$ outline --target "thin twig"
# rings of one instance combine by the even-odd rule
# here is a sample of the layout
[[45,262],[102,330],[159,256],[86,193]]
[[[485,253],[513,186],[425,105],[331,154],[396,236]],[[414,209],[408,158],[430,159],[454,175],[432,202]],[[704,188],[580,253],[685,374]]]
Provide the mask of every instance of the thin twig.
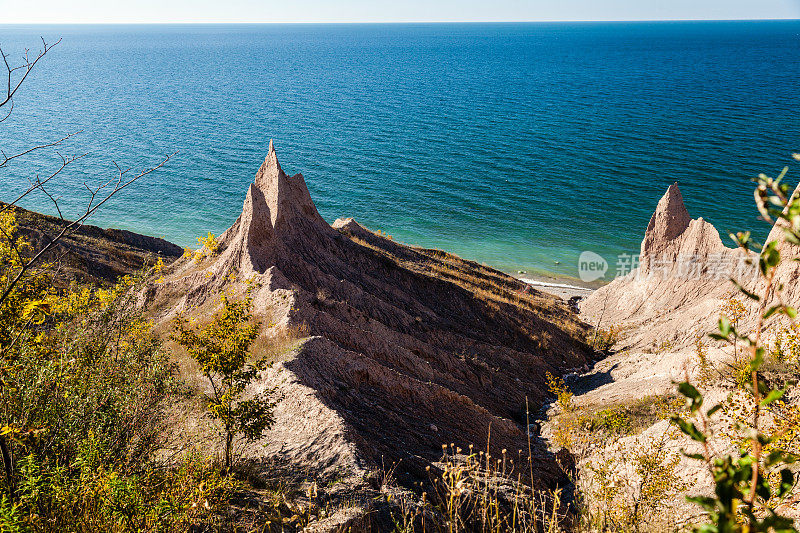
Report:
[[[8,285],[0,296],[0,304],[4,302],[16,285],[28,270],[38,262],[60,239],[73,232],[98,209],[120,191],[124,189],[144,176],[164,166],[175,153],[167,156],[158,164],[141,172],[132,178],[123,181],[123,177],[127,171],[123,171],[117,166],[119,170],[117,175],[105,183],[94,189],[87,186],[90,196],[85,212],[74,221],[62,227],[61,231],[53,238],[29,260],[21,265],[20,270]],[[99,201],[95,203],[99,193],[116,180],[114,187]]]
[[[60,38],[54,43],[49,46],[42,37],[43,48],[38,54],[36,58],[31,61],[28,55],[28,50],[25,51],[24,59],[24,63],[14,67],[10,66],[8,60],[8,56],[0,47],[0,54],[7,70],[7,84],[5,94],[0,101],[0,108],[12,101],[15,94],[35,66],[53,47],[58,45],[62,39]],[[23,74],[17,82],[13,82],[14,74],[17,70],[24,70]]]

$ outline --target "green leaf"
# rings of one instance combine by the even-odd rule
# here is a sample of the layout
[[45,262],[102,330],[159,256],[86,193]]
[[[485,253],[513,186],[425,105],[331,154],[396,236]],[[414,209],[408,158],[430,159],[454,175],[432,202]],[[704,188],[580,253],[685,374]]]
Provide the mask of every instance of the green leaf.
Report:
[[751,232],[747,231],[748,232],[739,232],[735,234],[731,233],[730,232],[729,236],[737,245],[744,248],[748,248],[750,242]]
[[769,500],[772,495],[771,492],[771,488],[768,482],[759,476],[759,482],[756,487],[756,494],[761,498],[765,500]]
[[695,441],[703,443],[707,440],[705,435],[692,423],[688,422],[677,416],[673,416],[671,419],[672,423],[678,426],[680,430]]
[[733,278],[730,278],[730,281],[736,286],[738,290],[750,299],[756,301],[760,301],[760,297],[756,294],[747,290]]
[[689,453],[684,450],[682,450],[683,455],[688,458],[694,459],[696,460],[705,461],[705,456],[699,453]]
[[782,388],[784,389],[779,389],[770,391],[766,396],[766,397],[761,400],[760,404],[762,407],[770,404],[777,400],[781,399],[787,392],[786,388]]
[[763,316],[764,319],[766,319],[777,313],[786,315],[791,318],[797,318],[797,310],[793,307],[781,305],[776,305],[767,310]]
[[730,322],[728,318],[724,316],[719,318],[718,328],[721,335],[725,338],[730,337],[731,327]]
[[777,241],[770,241],[763,249],[759,259],[759,266],[761,271],[764,276],[767,276],[768,272],[780,263],[780,252],[776,249]]
[[784,236],[786,241],[792,244],[800,245],[800,237],[794,230],[790,229],[785,229],[784,231],[785,235]]
[[765,465],[768,467],[772,467],[779,463],[790,464],[796,463],[798,459],[794,454],[789,453],[782,450],[774,450],[770,452],[765,461]]
[[686,501],[697,504],[701,506],[707,510],[712,510],[716,508],[717,502],[714,498],[702,496],[687,496]]
[[703,398],[702,396],[696,388],[688,382],[683,382],[678,385],[678,391],[683,395],[691,400],[690,408],[691,412],[695,412],[702,406]]
[[781,470],[780,474],[781,478],[780,484],[778,488],[778,496],[782,497],[788,493],[792,489],[794,485],[794,474],[787,468]]
[[720,529],[714,524],[704,524],[700,526],[694,531],[697,533],[720,533]]
[[751,372],[757,372],[762,365],[764,360],[764,355],[765,351],[763,347],[760,347],[755,350],[755,357],[751,360],[750,364],[750,368]]
[[678,391],[683,395],[693,400],[697,401],[702,399],[702,397],[698,390],[692,385],[688,382],[681,382],[678,386]]

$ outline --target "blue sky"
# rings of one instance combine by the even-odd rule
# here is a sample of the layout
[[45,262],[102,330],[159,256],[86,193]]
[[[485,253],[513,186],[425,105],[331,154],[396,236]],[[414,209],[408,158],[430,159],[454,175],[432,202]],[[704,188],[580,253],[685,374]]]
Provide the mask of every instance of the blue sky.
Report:
[[39,0],[32,2],[21,0],[0,0],[0,23],[92,23],[157,22],[395,22],[418,21],[544,21],[567,20],[635,20],[727,19],[800,18],[800,0],[337,0],[128,0]]

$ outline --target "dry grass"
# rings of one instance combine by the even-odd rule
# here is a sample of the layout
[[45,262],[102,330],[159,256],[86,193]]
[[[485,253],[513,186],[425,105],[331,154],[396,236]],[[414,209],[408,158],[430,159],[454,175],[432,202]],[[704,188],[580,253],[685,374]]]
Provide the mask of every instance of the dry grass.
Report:
[[[638,434],[660,421],[669,419],[672,415],[683,411],[685,407],[683,399],[673,394],[649,395],[632,401],[601,404],[576,406],[569,395],[569,404],[567,409],[559,402],[560,409],[554,420],[554,434],[556,443],[579,456],[584,456],[593,449],[603,446],[609,439]],[[561,387],[556,393],[559,399],[567,397],[569,390]]]
[[452,444],[443,446],[443,457],[435,464],[437,471],[430,470],[432,493],[424,492],[420,495],[397,491],[393,484],[391,470],[382,474],[381,490],[387,502],[392,504],[392,520],[395,532],[418,532],[547,533],[559,533],[569,528],[570,520],[568,509],[562,502],[560,490],[535,490],[536,482],[534,471],[530,467],[530,455],[525,459],[523,454],[518,464],[504,449],[500,457],[493,457],[486,451],[477,451],[471,446],[466,451]]
[[[522,310],[544,320],[556,323],[560,329],[582,341],[586,338],[587,329],[560,299],[537,291],[524,282],[493,269],[440,250],[419,248],[401,245],[378,234],[370,232],[366,239],[350,234],[345,233],[352,241],[371,250],[398,267],[453,284],[472,294],[476,299],[483,302],[492,312],[503,313],[513,316]],[[519,328],[526,334],[535,338],[542,336],[540,332],[533,330],[520,320]],[[402,258],[391,250],[398,250],[400,245],[406,256],[414,259]],[[547,339],[541,338],[541,344],[546,348]]]
[[[395,527],[402,531],[510,531],[514,532],[561,531],[566,510],[560,507],[560,494],[534,491],[530,488],[538,482],[530,478],[534,473],[524,459],[517,465],[508,457],[494,458],[485,452],[465,453],[452,447],[446,450],[438,466],[440,474],[432,474],[436,494],[422,495],[422,503],[409,499],[398,502]],[[352,242],[367,248],[397,267],[460,287],[491,309],[510,317],[516,327],[532,338],[538,339],[543,349],[547,349],[559,328],[568,330],[576,339],[583,340],[586,330],[568,308],[556,298],[537,292],[524,283],[504,274],[440,251],[402,247],[382,236],[374,234],[363,238],[350,235]],[[263,311],[259,317],[264,326],[252,347],[252,359],[273,362],[285,360],[311,334],[306,324],[295,324],[286,328],[272,327],[273,317]],[[181,374],[196,392],[202,392],[203,384],[197,364],[183,349],[168,340],[168,345],[181,369]],[[198,326],[208,322],[219,305],[215,298],[192,310],[191,314]],[[319,303],[331,301],[331,295],[322,288],[314,296]],[[296,510],[296,525],[305,522],[304,511]],[[160,326],[162,338],[169,335],[170,324]],[[330,511],[314,513],[314,519],[319,519]],[[204,265],[200,264],[193,267],[198,273]],[[432,518],[433,522],[425,523],[426,517]]]
[[272,363],[285,360],[293,351],[297,350],[310,335],[310,329],[305,323],[295,325],[291,325],[285,328],[281,328],[277,331],[270,334],[266,330],[261,333],[254,342],[252,348],[253,360],[262,360],[267,363]]
[[592,330],[587,337],[587,343],[593,348],[598,351],[606,353],[610,353],[616,344],[622,340],[622,336],[625,330],[625,326],[612,324],[604,328],[598,327]]
[[387,503],[392,504],[393,531],[409,533],[416,532],[546,533],[616,531],[660,532],[678,530],[672,512],[675,498],[689,487],[678,475],[679,453],[670,449],[671,435],[666,434],[650,440],[635,438],[626,446],[611,446],[604,456],[582,466],[580,477],[574,480],[577,491],[573,502],[566,504],[561,489],[536,490],[536,473],[530,469],[531,455],[520,454],[517,462],[504,450],[498,458],[485,451],[476,451],[471,445],[467,451],[453,445],[443,445],[443,457],[435,466],[439,468],[431,473],[431,491],[417,495],[397,490],[392,481],[392,471],[383,472],[381,490]]
[[678,495],[689,488],[679,475],[680,454],[670,448],[670,443],[674,436],[674,429],[670,428],[660,436],[641,434],[658,422],[669,419],[671,415],[685,410],[685,401],[672,394],[649,396],[631,401],[590,405],[575,405],[569,390],[563,383],[553,379],[550,386],[551,392],[558,397],[559,412],[552,418],[551,442],[569,450],[576,459],[578,465],[574,473],[574,481],[578,490],[576,502],[579,512],[574,525],[576,531],[671,531],[675,529],[668,518],[670,512],[680,499]]
[[680,495],[690,487],[679,475],[680,453],[669,446],[674,436],[668,431],[660,436],[647,438],[633,437],[624,444],[619,442],[610,446],[598,457],[584,464],[578,479],[580,513],[576,530],[590,532],[601,531],[662,532],[682,530],[676,506]]
[[[55,285],[67,287],[71,281],[107,286],[113,285],[117,278],[123,275],[131,275],[154,264],[159,256],[159,250],[169,252],[163,256],[167,263],[176,258],[176,249],[154,238],[143,236],[134,244],[124,233],[118,230],[106,230],[90,225],[82,225],[73,232],[66,234],[53,250],[45,256],[45,262],[52,264]],[[11,209],[19,225],[19,233],[38,250],[49,240],[45,236],[57,234],[66,223],[58,218],[26,210],[14,205]],[[0,206],[7,205],[0,201]]]

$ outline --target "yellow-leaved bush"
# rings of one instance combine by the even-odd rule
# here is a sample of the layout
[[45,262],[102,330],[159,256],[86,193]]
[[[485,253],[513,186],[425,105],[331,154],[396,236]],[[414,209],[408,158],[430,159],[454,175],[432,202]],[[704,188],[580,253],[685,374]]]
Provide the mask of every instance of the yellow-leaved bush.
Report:
[[173,340],[186,349],[189,354],[200,366],[201,372],[210,386],[208,397],[208,412],[222,424],[224,441],[224,457],[226,469],[231,467],[234,439],[239,436],[251,441],[260,438],[274,421],[272,413],[276,402],[271,399],[273,388],[245,397],[246,390],[258,377],[264,361],[252,364],[248,361],[250,350],[260,330],[260,323],[251,315],[252,299],[250,295],[253,285],[249,285],[245,297],[236,301],[231,294],[223,293],[220,300],[221,307],[206,325],[199,325],[180,314],[174,320]]
[[186,392],[149,322],[135,306],[135,294],[141,277],[125,277],[109,289],[75,285],[59,289],[50,277],[48,265],[23,270],[24,261],[35,251],[19,234],[13,210],[0,211],[0,283],[7,296],[0,301],[0,447],[3,452],[3,470],[0,476],[0,531],[125,531],[142,530],[185,531],[194,524],[211,525],[221,520],[219,510],[227,502],[236,482],[203,458],[192,454],[165,464],[157,461],[158,452],[166,447],[167,406]]

